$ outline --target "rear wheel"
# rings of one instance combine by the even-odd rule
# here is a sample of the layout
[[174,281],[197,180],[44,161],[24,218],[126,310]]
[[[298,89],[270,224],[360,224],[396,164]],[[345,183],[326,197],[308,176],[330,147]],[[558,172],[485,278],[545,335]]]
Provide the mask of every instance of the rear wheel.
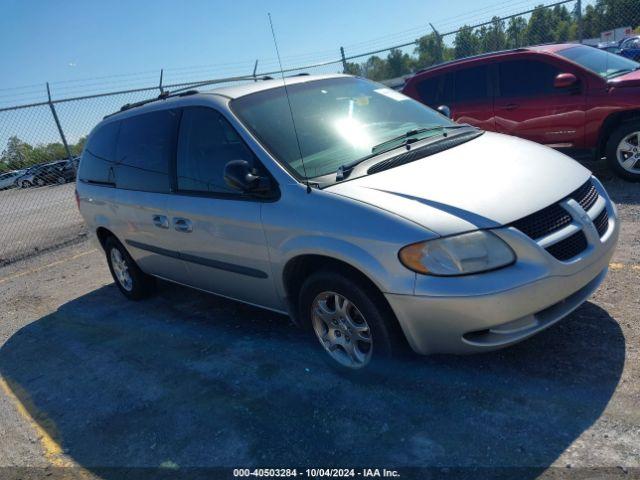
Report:
[[36,185],[40,186],[40,187],[44,186],[46,182],[41,178],[37,178],[35,181]]
[[135,262],[121,244],[115,237],[111,236],[105,242],[105,249],[108,265],[115,282],[120,291],[130,300],[139,300],[146,297],[152,292],[155,285],[155,279],[141,271]]
[[606,155],[609,166],[620,177],[633,182],[640,182],[640,122],[629,122],[618,127],[611,135],[607,143],[606,150]]
[[66,183],[66,179],[62,176],[60,177],[58,177],[57,180],[56,180],[59,185],[65,184]]
[[339,273],[330,271],[322,271],[314,274],[305,281],[301,289],[299,299],[299,317],[305,326],[309,327],[326,353],[325,358],[333,366],[341,370],[350,372],[368,370],[377,364],[382,364],[401,348],[393,314],[378,291],[374,291],[370,286],[356,279],[348,278]]

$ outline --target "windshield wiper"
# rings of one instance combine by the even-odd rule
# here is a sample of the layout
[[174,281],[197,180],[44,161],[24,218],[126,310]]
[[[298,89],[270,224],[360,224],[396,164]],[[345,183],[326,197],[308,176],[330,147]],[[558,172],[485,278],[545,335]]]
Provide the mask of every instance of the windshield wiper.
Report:
[[421,140],[423,138],[415,138],[416,136],[426,132],[441,130],[455,129],[467,127],[474,128],[468,124],[458,124],[454,125],[443,125],[432,127],[409,130],[403,134],[385,141],[372,147],[372,153],[363,157],[346,164],[340,166],[336,172],[336,180],[343,180],[355,166],[369,159],[386,152],[399,147]]
[[[455,129],[470,126],[467,124],[462,124],[458,125],[442,125],[431,127],[415,129],[410,130],[398,136],[385,141],[372,147],[372,154],[378,154],[389,150],[388,146],[392,145],[394,146],[390,148],[394,148],[405,145],[412,142],[410,140],[416,141],[420,140],[415,137],[423,133],[439,130]],[[392,144],[402,141],[397,146]]]

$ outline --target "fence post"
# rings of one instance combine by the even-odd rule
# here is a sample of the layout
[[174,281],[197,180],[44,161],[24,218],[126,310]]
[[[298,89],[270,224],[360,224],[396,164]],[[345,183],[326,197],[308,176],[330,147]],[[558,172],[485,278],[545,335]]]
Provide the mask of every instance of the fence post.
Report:
[[582,2],[581,0],[577,0],[577,29],[578,39],[579,43],[583,44],[583,32],[582,11]]
[[341,58],[343,66],[343,73],[348,73],[347,63],[345,55],[344,49],[341,45],[340,50]]
[[161,69],[160,74],[159,86],[158,86],[161,96],[164,92],[163,85],[163,69]]
[[[67,153],[68,159],[72,159],[72,155],[62,128],[59,119],[53,102],[52,102],[49,83],[47,81],[46,85],[48,98],[48,102],[55,122],[60,136],[65,149]],[[75,170],[75,163],[74,168]]]
[[253,72],[252,77],[253,75],[254,82],[257,82],[257,76],[256,78],[258,63],[258,59],[256,59],[254,66]]

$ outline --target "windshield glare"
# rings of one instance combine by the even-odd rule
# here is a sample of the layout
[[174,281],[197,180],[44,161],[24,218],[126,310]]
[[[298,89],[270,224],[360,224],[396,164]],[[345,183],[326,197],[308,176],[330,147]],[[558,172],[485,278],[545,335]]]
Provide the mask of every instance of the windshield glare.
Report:
[[558,52],[558,54],[588,69],[606,79],[609,79],[629,72],[639,68],[640,63],[634,61],[629,59],[597,48],[585,46],[576,46]]
[[[450,120],[427,107],[395,91],[364,79],[349,77],[342,77],[301,83],[287,86],[293,115],[304,162],[304,169],[301,161],[284,87],[262,91],[239,98],[230,103],[235,113],[273,155],[301,178],[312,177],[322,176],[336,171],[339,167],[371,154],[374,146],[415,129],[454,125]],[[428,135],[437,135],[442,132],[437,129]]]

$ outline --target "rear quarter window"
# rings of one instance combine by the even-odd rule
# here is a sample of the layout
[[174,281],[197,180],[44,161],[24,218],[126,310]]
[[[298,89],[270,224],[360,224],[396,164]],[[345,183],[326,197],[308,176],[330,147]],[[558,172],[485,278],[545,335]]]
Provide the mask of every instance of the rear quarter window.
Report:
[[90,137],[83,151],[78,176],[81,181],[92,183],[113,185],[115,180],[113,167],[114,166],[116,146],[120,122],[110,122],[97,127]]
[[180,111],[176,110],[162,110],[135,116],[122,120],[118,139],[116,157],[116,183],[118,188],[159,193],[168,193],[170,189],[169,167],[175,154]]

